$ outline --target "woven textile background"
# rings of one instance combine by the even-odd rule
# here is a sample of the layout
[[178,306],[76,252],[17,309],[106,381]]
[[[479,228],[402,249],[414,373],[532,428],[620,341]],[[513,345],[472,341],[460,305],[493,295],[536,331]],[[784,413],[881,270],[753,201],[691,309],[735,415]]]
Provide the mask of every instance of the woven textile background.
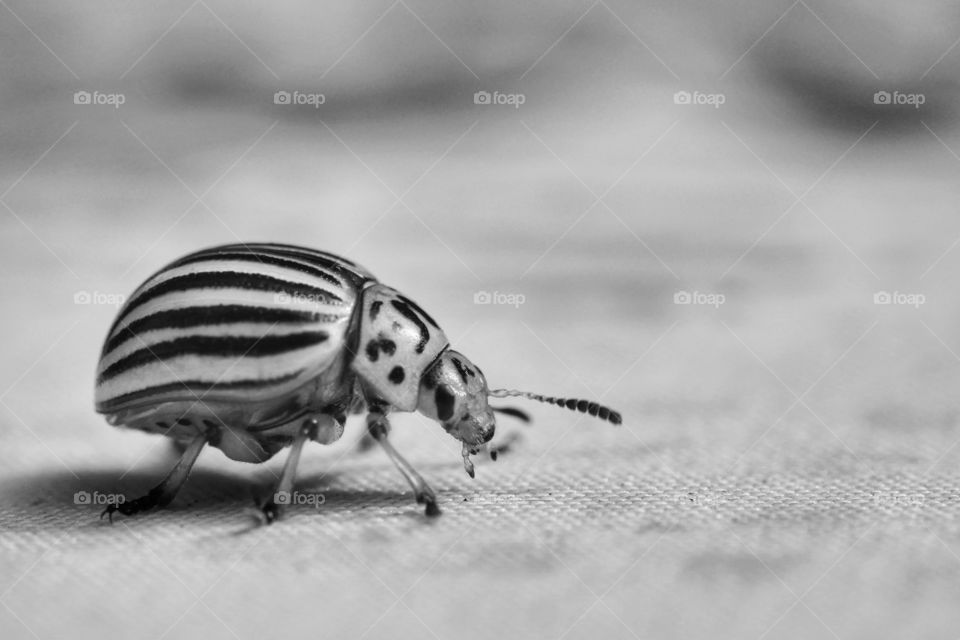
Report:
[[[615,3],[468,14],[403,1],[368,10],[297,9],[263,13],[202,2],[163,9],[117,9],[117,16],[59,12],[42,3],[2,3],[0,170],[0,336],[0,638],[693,638],[956,638],[960,632],[960,306],[956,295],[960,142],[953,114],[956,22],[931,9],[908,20],[883,4],[876,12],[901,54],[872,39],[856,3],[841,11],[803,3],[766,8],[734,2],[722,9],[633,8]],[[140,495],[161,479],[177,458],[168,441],[112,428],[92,410],[93,371],[115,304],[157,268],[190,250],[239,239],[294,242],[348,255],[415,300],[441,323],[453,345],[482,367],[492,386],[603,400],[624,414],[621,428],[549,406],[507,402],[532,412],[532,426],[500,418],[497,438],[520,437],[498,462],[478,461],[475,481],[465,476],[456,442],[423,416],[396,415],[392,440],[439,493],[443,517],[427,520],[382,451],[358,451],[359,419],[334,446],[307,445],[296,487],[323,504],[296,506],[276,526],[254,527],[248,510],[272,491],[287,452],[261,466],[243,465],[208,449],[170,510],[107,522],[77,496]],[[877,105],[873,92],[897,84],[928,99],[922,108]],[[274,104],[276,90],[325,91],[322,107]],[[82,91],[123,92],[123,106],[75,104],[72,95]],[[524,94],[521,107],[473,102],[479,90]],[[722,107],[675,102],[683,90],[725,95]],[[476,304],[479,292],[523,296],[521,304]]]

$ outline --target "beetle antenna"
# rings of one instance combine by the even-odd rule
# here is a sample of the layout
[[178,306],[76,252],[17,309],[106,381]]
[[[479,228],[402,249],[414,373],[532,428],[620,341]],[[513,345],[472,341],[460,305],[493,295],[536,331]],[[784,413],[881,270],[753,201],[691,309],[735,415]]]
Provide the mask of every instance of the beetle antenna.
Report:
[[585,400],[546,397],[542,395],[516,390],[496,389],[488,391],[488,396],[497,398],[514,397],[522,397],[532,400],[562,407],[591,415],[618,425],[622,423],[622,418],[620,413],[597,403]]

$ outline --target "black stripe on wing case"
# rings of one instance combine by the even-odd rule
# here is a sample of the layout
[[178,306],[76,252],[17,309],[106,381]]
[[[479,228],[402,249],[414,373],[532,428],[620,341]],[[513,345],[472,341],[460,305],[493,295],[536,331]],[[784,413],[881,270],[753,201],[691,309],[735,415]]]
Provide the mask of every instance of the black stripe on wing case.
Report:
[[331,254],[289,245],[261,245],[251,247],[259,251],[264,251],[279,256],[284,256],[306,260],[318,266],[331,269],[341,276],[350,279],[355,285],[360,286],[366,282],[371,281],[370,277],[358,271],[361,267],[350,261]]
[[243,357],[256,358],[276,355],[323,343],[330,335],[324,331],[315,331],[275,336],[228,336],[224,337],[198,336],[185,337],[159,343],[132,353],[118,360],[104,370],[97,379],[98,384],[137,367],[157,361],[162,361],[181,356],[191,355],[217,357]]
[[190,380],[154,386],[116,396],[98,405],[98,410],[103,412],[139,399],[155,397],[159,395],[183,391],[198,395],[202,398],[204,394],[218,390],[258,390],[281,385],[295,379],[305,371],[301,369],[295,372],[274,378],[264,379],[249,379],[226,382],[216,382],[197,380]]
[[295,298],[311,299],[324,304],[342,304],[343,300],[338,295],[319,287],[292,282],[276,277],[253,273],[245,273],[229,271],[215,271],[186,274],[171,278],[147,289],[131,300],[124,312],[124,317],[138,307],[167,293],[189,291],[199,289],[218,289],[231,288],[279,293],[283,293]]
[[268,264],[290,269],[301,273],[319,278],[337,287],[343,287],[343,282],[327,271],[312,264],[306,264],[302,261],[274,256],[262,251],[232,251],[223,250],[185,257],[168,266],[167,269],[172,269],[195,263],[222,260],[226,260]]
[[351,260],[329,252],[324,251],[301,246],[278,243],[256,243],[254,246],[270,250],[285,250],[298,252],[306,256],[322,258],[326,260],[344,264],[353,268],[361,268],[356,263]]
[[215,326],[242,323],[265,323],[273,325],[304,324],[323,322],[334,322],[347,317],[302,310],[244,305],[214,305],[187,307],[162,311],[135,320],[121,329],[106,342],[102,355],[104,356],[128,340],[151,331],[170,329],[179,329],[203,326]]
[[[360,272],[367,270],[348,259],[329,253],[292,245],[265,243],[250,243],[246,244],[232,244],[209,248],[194,252],[152,274],[145,282],[148,282],[168,271],[172,266],[183,262],[203,259],[207,256],[214,256],[219,252],[261,253],[277,257],[287,257],[305,261],[317,267],[327,269],[346,279],[357,288],[363,288],[366,284],[377,281],[371,275]],[[112,335],[131,310],[142,302],[135,298],[130,299],[111,324],[108,335]]]

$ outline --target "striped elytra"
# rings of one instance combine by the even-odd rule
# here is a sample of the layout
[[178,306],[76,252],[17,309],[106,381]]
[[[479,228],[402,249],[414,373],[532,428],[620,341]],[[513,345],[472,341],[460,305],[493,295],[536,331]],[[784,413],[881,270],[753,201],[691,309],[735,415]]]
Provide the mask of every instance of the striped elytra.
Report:
[[620,414],[596,403],[503,389],[489,389],[482,371],[462,354],[452,349],[436,320],[411,299],[383,283],[358,264],[333,254],[291,245],[258,243],[225,245],[191,253],[165,266],[140,285],[122,306],[105,339],[97,369],[94,406],[111,424],[160,434],[175,439],[183,448],[183,456],[164,481],[143,497],[109,505],[103,513],[131,515],[170,503],[207,443],[236,461],[264,462],[285,447],[292,447],[274,498],[261,506],[266,523],[279,517],[282,494],[291,492],[299,453],[307,439],[328,445],[341,437],[348,414],[366,413],[367,429],[406,478],[429,516],[439,514],[435,493],[388,441],[390,412],[417,412],[440,423],[445,431],[462,443],[463,468],[473,477],[472,456],[486,449],[495,434],[494,411],[524,417],[518,409],[488,406],[488,399],[518,396],[571,409],[619,424]]
[[159,401],[202,396],[207,400],[255,401],[273,398],[308,381],[340,355],[357,298],[365,285],[376,281],[366,269],[336,256],[304,248],[269,244],[227,245],[200,251],[177,260],[147,279],[126,301],[107,335],[97,371],[96,410],[107,413]]

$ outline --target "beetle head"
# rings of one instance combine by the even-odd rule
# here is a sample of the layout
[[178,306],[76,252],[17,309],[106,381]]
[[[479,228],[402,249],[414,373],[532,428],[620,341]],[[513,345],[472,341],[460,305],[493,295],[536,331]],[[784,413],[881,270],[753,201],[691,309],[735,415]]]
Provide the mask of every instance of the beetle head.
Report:
[[447,432],[464,443],[464,451],[474,453],[493,438],[496,426],[492,409],[487,404],[488,387],[482,372],[461,353],[446,349],[423,375],[420,385],[418,404],[418,411],[428,417],[439,421]]
[[469,456],[479,453],[494,436],[496,426],[494,410],[528,421],[529,417],[522,411],[512,408],[489,407],[488,398],[520,397],[557,406],[587,414],[619,425],[623,421],[619,413],[599,403],[585,400],[545,396],[529,392],[505,389],[489,390],[483,372],[459,352],[447,349],[441,354],[426,371],[421,378],[418,399],[418,411],[428,417],[440,422],[446,431],[463,443],[463,461],[467,472],[472,478],[475,472]]

